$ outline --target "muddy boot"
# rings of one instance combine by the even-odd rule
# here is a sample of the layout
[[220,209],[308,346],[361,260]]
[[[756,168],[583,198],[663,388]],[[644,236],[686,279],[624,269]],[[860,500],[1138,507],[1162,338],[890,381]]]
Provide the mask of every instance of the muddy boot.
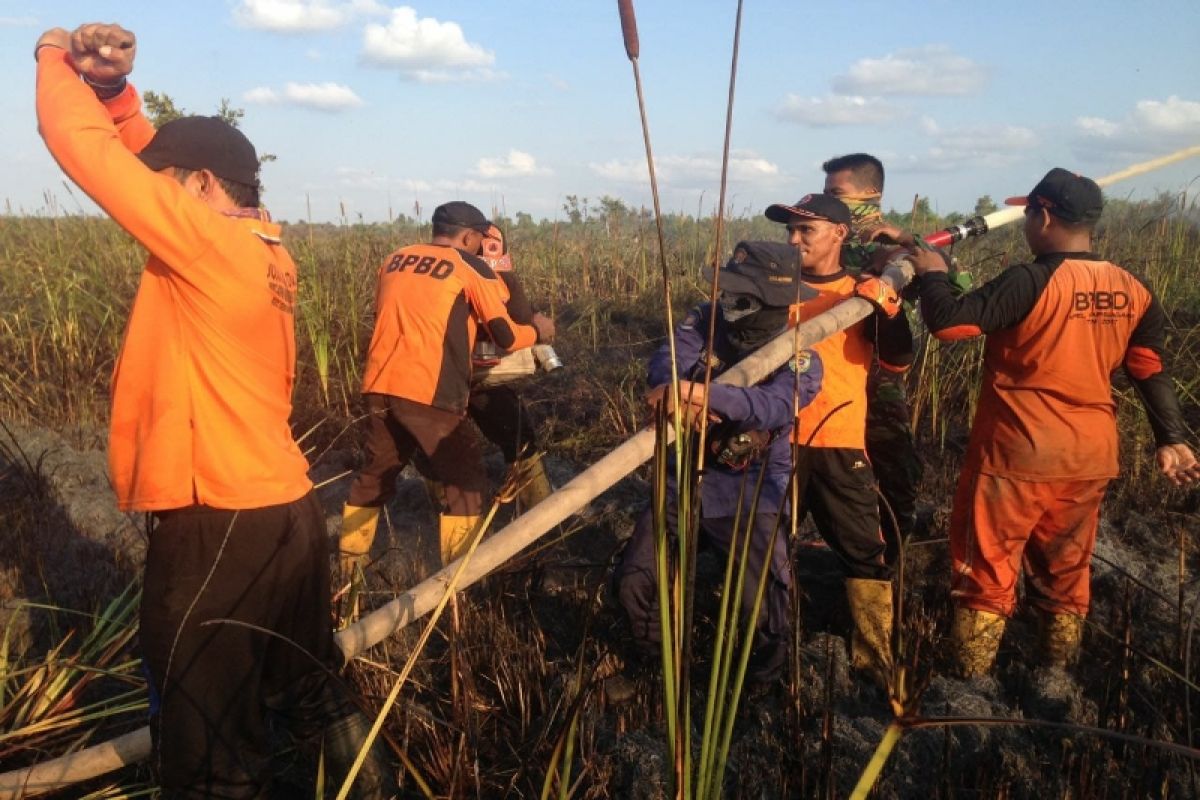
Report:
[[380,514],[380,507],[362,507],[346,504],[343,509],[342,529],[339,539],[339,556],[340,576],[343,584],[350,581],[362,568],[366,563],[375,534]]
[[892,585],[890,581],[855,578],[848,578],[845,583],[853,625],[851,644],[851,667],[867,672],[884,689],[890,691],[893,665],[891,642],[893,621]]
[[987,674],[993,667],[1006,624],[1006,618],[992,612],[956,606],[952,626],[952,650],[955,661],[955,671],[959,677],[970,678]]
[[1084,628],[1084,617],[1073,614],[1056,614],[1038,610],[1038,644],[1041,664],[1048,667],[1069,668],[1076,661],[1081,645]]
[[439,520],[439,532],[441,560],[444,567],[465,554],[471,542],[471,538],[482,517],[478,515],[456,516],[457,515],[441,514]]
[[517,461],[515,478],[519,487],[518,498],[523,511],[531,508],[550,496],[554,490],[547,475],[543,461],[544,454],[538,453],[530,457]]
[[[371,728],[371,721],[361,712],[355,711],[326,727],[322,741],[322,753],[325,768],[327,789],[338,790],[349,772]],[[357,774],[348,797],[358,800],[386,800],[399,796],[397,773],[390,762],[385,744],[381,737],[376,737]]]

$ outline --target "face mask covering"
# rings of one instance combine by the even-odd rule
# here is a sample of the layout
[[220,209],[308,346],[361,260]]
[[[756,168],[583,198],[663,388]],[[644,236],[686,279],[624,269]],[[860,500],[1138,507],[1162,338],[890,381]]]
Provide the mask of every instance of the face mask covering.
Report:
[[726,338],[730,345],[741,354],[757,349],[785,327],[788,317],[788,307],[765,307],[755,298],[748,298],[758,307],[751,311],[735,312],[737,318],[733,319],[725,311],[725,302],[721,304],[727,325]]
[[751,295],[728,293],[722,293],[718,301],[724,318],[729,323],[733,323],[758,311],[763,308],[761,301]]
[[849,207],[852,216],[851,229],[854,236],[861,238],[863,234],[868,232],[883,223],[883,216],[881,210],[881,204],[882,196],[881,192],[864,192],[857,194],[849,194],[843,195],[839,198]]

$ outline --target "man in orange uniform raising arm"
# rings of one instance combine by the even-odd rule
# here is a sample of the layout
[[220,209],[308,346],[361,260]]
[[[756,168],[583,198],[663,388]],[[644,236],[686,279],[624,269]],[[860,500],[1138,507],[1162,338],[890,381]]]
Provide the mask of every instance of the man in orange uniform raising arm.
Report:
[[1010,198],[1009,204],[1025,205],[1024,234],[1035,260],[1012,266],[976,290],[958,298],[947,279],[945,261],[937,252],[917,251],[913,257],[920,280],[920,309],[929,328],[939,339],[951,341],[985,335],[983,385],[953,505],[950,533],[955,611],[952,633],[958,672],[966,677],[984,674],[992,668],[1007,617],[1014,612],[1017,579],[1024,559],[1027,595],[1039,613],[1041,658],[1047,666],[1066,667],[1077,657],[1090,598],[1090,561],[1097,533],[1100,505],[1108,482],[1118,474],[1118,439],[1110,375],[1122,365],[1146,408],[1157,446],[1157,467],[1172,481],[1180,485],[1200,479],[1200,466],[1190,448],[1179,403],[1163,364],[1165,313],[1143,281],[1092,252],[1092,232],[1104,205],[1096,182],[1056,167],[1026,197]]
[[[114,24],[43,33],[36,46],[38,122],[47,147],[65,173],[149,252],[113,376],[109,453],[110,476],[121,510],[152,513],[140,619],[141,646],[150,681],[153,760],[165,797],[257,798],[271,779],[265,717],[276,711],[302,739],[322,739],[325,764],[338,780],[353,760],[369,725],[326,676],[342,660],[331,634],[325,520],[289,425],[294,367],[295,264],[280,243],[280,230],[258,206],[258,159],[246,136],[218,118],[184,117],[155,130],[141,113],[137,92],[124,79],[133,67],[135,36]],[[396,790],[394,774],[373,754],[357,783],[360,797],[387,797]],[[275,636],[221,620],[234,620],[270,630]]]
[[467,202],[455,201],[437,207],[432,217],[432,242],[400,248],[388,257],[379,269],[375,324],[362,386],[369,412],[367,464],[356,475],[344,511],[340,547],[344,580],[367,558],[382,507],[395,493],[395,480],[418,446],[428,459],[431,476],[443,489],[439,534],[442,564],[446,565],[461,555],[480,518],[487,481],[479,445],[466,418],[477,324],[485,327],[492,341],[504,352],[529,347],[552,334],[552,323],[534,315],[531,326],[518,324],[508,315],[497,276],[479,256],[483,238],[493,226],[481,212]]
[[895,293],[885,305],[879,302],[880,284],[877,279],[856,279],[841,264],[842,249],[851,233],[851,209],[831,194],[809,194],[793,204],[773,204],[765,212],[768,219],[787,225],[790,243],[800,249],[802,280],[819,295],[795,308],[792,323],[803,322],[858,294],[882,306],[876,314],[816,344],[812,349],[820,355],[825,370],[821,393],[799,415],[792,440],[800,445],[797,483],[802,501],[798,514],[811,513],[818,531],[840,559],[845,570],[847,597],[852,618],[851,663],[885,685],[890,682],[892,662],[890,644],[893,622],[892,565],[887,562],[873,471],[865,450],[868,372],[877,352],[882,368],[902,373],[912,361],[912,335]]

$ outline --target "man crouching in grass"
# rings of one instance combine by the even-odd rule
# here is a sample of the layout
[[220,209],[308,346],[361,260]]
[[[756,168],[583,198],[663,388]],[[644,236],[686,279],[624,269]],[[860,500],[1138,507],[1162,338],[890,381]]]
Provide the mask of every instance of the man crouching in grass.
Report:
[[[806,407],[821,387],[823,368],[817,353],[807,350],[758,384],[744,388],[703,382],[710,363],[714,379],[787,328],[790,305],[817,295],[800,281],[797,249],[782,243],[756,241],[739,243],[720,277],[721,293],[717,301],[695,307],[675,331],[674,363],[669,345],[663,345],[649,361],[647,402],[695,423],[706,393],[712,425],[705,445],[705,476],[700,489],[700,537],[702,544],[714,546],[729,558],[740,558],[741,541],[750,536],[740,607],[744,623],[755,627],[750,669],[751,680],[761,685],[775,681],[787,659],[790,574],[786,531],[776,531],[784,505],[792,462],[789,438],[797,408]],[[638,523],[615,574],[619,599],[629,618],[637,645],[650,658],[660,653],[662,638],[653,514],[649,509]],[[677,530],[674,470],[668,468],[666,531]],[[759,617],[749,622],[761,579],[766,585]],[[680,407],[676,409],[671,393],[673,372],[678,376]],[[715,329],[711,354],[707,346],[709,324],[715,314]]]
[[[90,24],[72,32],[53,28],[36,45],[38,122],[48,148],[65,173],[149,252],[113,376],[109,453],[109,475],[121,509],[153,514],[140,616],[141,649],[150,680],[153,763],[165,797],[258,798],[270,780],[267,715],[275,712],[299,740],[321,742],[327,773],[340,783],[360,747],[369,724],[327,677],[342,661],[331,632],[328,553],[324,517],[289,425],[295,356],[296,268],[267,213],[259,208],[258,158],[245,135],[217,117],[183,117],[156,131],[141,113],[138,94],[127,82],[137,48],[134,34],[116,25]],[[379,753],[372,753],[358,777],[356,797],[388,797],[397,791],[393,773]]]

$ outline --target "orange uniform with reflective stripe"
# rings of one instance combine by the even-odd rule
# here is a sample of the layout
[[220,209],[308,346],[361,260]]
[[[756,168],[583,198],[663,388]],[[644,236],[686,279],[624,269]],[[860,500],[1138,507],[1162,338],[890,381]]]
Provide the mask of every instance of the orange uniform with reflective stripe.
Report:
[[[865,445],[866,387],[874,346],[866,334],[866,319],[826,338],[812,347],[820,356],[824,369],[821,390],[800,415],[793,433],[793,441],[815,447],[864,449]],[[793,326],[812,318],[854,295],[855,279],[846,273],[827,282],[818,282],[805,276],[805,283],[818,292],[818,296],[790,309],[789,325]],[[843,402],[848,404],[834,412]]]
[[198,503],[224,509],[254,508],[295,501],[311,489],[306,462],[289,428],[295,356],[293,311],[296,285],[296,266],[278,240],[279,227],[257,219],[222,215],[187,193],[176,180],[148,169],[134,155],[153,135],[132,85],[105,107],[79,79],[61,49],[44,46],[38,56],[37,112],[42,136],[61,168],[103,209],[149,251],[113,377],[109,449],[110,476],[121,510],[167,510]]
[[[388,257],[379,269],[375,325],[364,375],[363,392],[385,394],[459,413],[465,412],[470,391],[471,361],[478,325],[488,327],[497,346],[509,351],[533,346],[538,338],[534,327],[513,323],[505,308],[506,290],[483,260],[445,245],[420,244],[402,248]],[[496,325],[508,337],[496,335]]]
[[1151,304],[1151,295],[1136,277],[1107,261],[1068,259],[1058,265],[1034,306],[1019,324],[987,334],[984,361],[984,377],[967,456],[983,473],[1028,480],[1111,478],[1118,475],[1118,442],[1110,375],[1125,361],[1132,333]]

